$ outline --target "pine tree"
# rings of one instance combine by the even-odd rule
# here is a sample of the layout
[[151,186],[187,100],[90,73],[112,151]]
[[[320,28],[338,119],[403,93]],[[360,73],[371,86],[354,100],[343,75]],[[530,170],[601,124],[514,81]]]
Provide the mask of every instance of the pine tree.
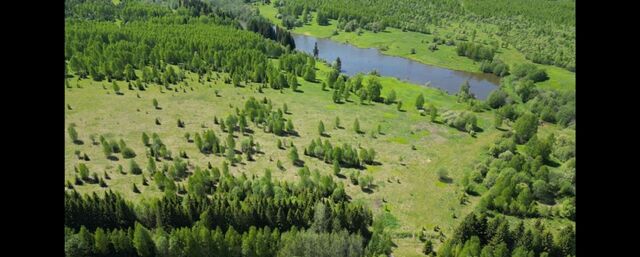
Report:
[[156,98],[153,98],[152,103],[153,101],[153,105],[155,109],[160,109],[159,106],[159,104]]
[[103,179],[102,177],[101,179],[100,177],[99,182],[100,187],[107,188],[105,187],[109,187],[108,186],[104,180]]
[[338,116],[336,116],[334,124],[334,128],[339,129],[340,127],[340,120]]
[[390,104],[395,103],[396,99],[396,94],[395,90],[392,89],[389,94],[385,100],[385,104]]
[[436,119],[438,114],[438,111],[436,107],[434,106],[436,105],[430,104],[429,107],[430,119],[433,123]]
[[424,104],[425,100],[423,94],[421,94],[423,93],[419,94],[416,100],[415,104],[417,109],[419,110],[423,109]]
[[325,129],[324,125],[322,121],[320,121],[318,127],[318,132],[320,136],[324,136],[325,130]]
[[432,253],[433,251],[433,244],[431,240],[427,240],[423,248],[423,253],[426,255],[428,255]]
[[150,139],[148,135],[144,132],[142,134],[142,141],[144,145],[145,146],[149,146],[150,144]]
[[133,183],[132,189],[134,193],[141,193],[137,187],[135,183]]
[[135,225],[135,230],[133,238],[133,244],[139,256],[144,257],[148,257],[155,256],[155,245],[148,230],[141,225],[140,223],[136,222]]
[[130,161],[129,170],[131,174],[137,175],[142,174],[142,170],[139,166],[135,160],[136,159],[131,159]]
[[354,132],[359,133],[361,132],[360,127],[360,125],[358,119],[356,118],[354,122],[354,124],[353,128]]
[[295,166],[299,166],[299,161],[300,163],[298,152],[296,147],[294,146],[293,146],[290,151],[289,155],[289,159],[291,160],[293,165]]
[[292,134],[295,132],[293,123],[292,123],[291,119],[288,119],[286,125],[286,129],[287,133]]
[[121,94],[119,85],[115,82],[117,81],[113,81],[112,85],[114,92],[114,93],[119,94]]
[[500,128],[502,126],[504,118],[502,115],[497,112],[495,112],[494,115],[494,127],[496,128]]
[[111,252],[111,247],[110,245],[111,243],[109,238],[102,227],[98,227],[95,232],[94,235],[95,243],[94,252],[98,255],[105,256],[109,256]]
[[75,124],[74,126],[73,124],[68,127],[68,132],[69,136],[74,144],[79,144],[78,134],[75,128]]
[[333,162],[333,172],[335,176],[339,175],[340,171],[339,161],[336,159],[334,159]]

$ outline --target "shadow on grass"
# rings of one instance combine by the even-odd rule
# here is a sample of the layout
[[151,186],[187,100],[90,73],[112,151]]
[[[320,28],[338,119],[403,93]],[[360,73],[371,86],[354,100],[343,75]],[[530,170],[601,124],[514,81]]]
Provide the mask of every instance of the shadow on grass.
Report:
[[369,185],[371,186],[361,189],[362,191],[368,194],[371,194],[375,192],[373,191],[379,187],[376,185]]
[[84,141],[80,140],[76,140],[72,142],[75,144],[80,145],[84,145]]
[[112,161],[118,161],[119,159],[119,158],[113,155],[111,155],[106,158]]
[[293,131],[291,132],[285,132],[287,133],[283,135],[285,136],[289,135],[295,137],[300,137],[298,132],[297,131]]
[[339,173],[335,175],[337,176],[337,177],[341,179],[345,179],[348,178],[344,175]]
[[440,181],[444,183],[451,184],[453,181],[453,179],[449,177],[440,177],[439,180]]
[[330,137],[332,136],[326,133],[323,133],[319,135],[322,137],[328,138],[332,138]]
[[303,160],[296,160],[298,161],[294,161],[293,165],[297,167],[303,167],[305,163]]

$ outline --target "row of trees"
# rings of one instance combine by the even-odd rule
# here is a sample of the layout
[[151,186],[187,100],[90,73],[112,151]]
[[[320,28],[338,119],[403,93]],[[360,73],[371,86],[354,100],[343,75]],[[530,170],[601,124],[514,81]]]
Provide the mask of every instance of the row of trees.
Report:
[[465,56],[472,59],[476,61],[489,60],[493,60],[496,51],[494,48],[480,44],[469,42],[461,42],[456,45],[456,53],[460,56]]
[[138,256],[142,257],[159,256],[187,256],[191,257],[208,256],[269,257],[283,256],[334,257],[357,257],[364,256],[364,238],[357,234],[350,234],[346,231],[330,232],[323,232],[294,228],[289,231],[282,231],[268,227],[258,228],[251,226],[248,231],[240,232],[231,227],[225,230],[220,228],[210,229],[201,224],[188,228],[180,228],[167,231],[163,229],[149,230],[137,222],[133,228],[107,230],[99,228],[92,232],[83,227],[78,230],[65,227],[65,254],[70,257],[91,256]]
[[323,141],[319,138],[316,140],[312,140],[309,145],[304,150],[305,155],[314,157],[323,160],[327,163],[331,163],[338,164],[342,167],[355,167],[360,168],[364,164],[374,164],[376,153],[374,149],[361,149],[359,150],[345,143],[341,146],[334,146],[327,140]]
[[495,256],[516,256],[520,257],[533,256],[575,256],[576,252],[575,243],[575,229],[572,225],[564,226],[556,235],[538,219],[530,228],[525,228],[523,221],[519,221],[515,226],[510,226],[509,221],[501,215],[490,219],[481,214],[471,213],[457,226],[452,237],[441,246],[438,251],[438,256],[450,257],[461,256],[480,256],[484,257]]
[[[371,212],[362,205],[348,202],[342,186],[333,181],[331,175],[321,176],[317,171],[311,172],[304,166],[299,173],[301,178],[298,184],[271,180],[271,171],[266,171],[264,177],[250,179],[244,175],[237,177],[229,175],[228,166],[223,165],[222,172],[216,168],[203,170],[197,169],[187,182],[188,193],[184,196],[179,196],[166,190],[164,197],[157,199],[146,199],[135,205],[125,201],[119,194],[108,191],[101,198],[97,194],[82,196],[74,190],[65,192],[65,225],[77,229],[84,225],[91,230],[98,227],[109,228],[130,228],[136,220],[149,228],[166,228],[189,227],[198,222],[206,224],[212,229],[218,226],[225,230],[231,226],[241,231],[245,231],[252,225],[261,227],[265,226],[286,230],[294,226],[309,228],[314,222],[314,209],[319,202],[327,208],[322,214],[328,225],[324,227],[326,231],[337,231],[345,229],[352,233],[359,233],[365,236],[369,235],[368,227],[371,223]],[[167,173],[159,170],[154,177],[157,184],[157,175]]]

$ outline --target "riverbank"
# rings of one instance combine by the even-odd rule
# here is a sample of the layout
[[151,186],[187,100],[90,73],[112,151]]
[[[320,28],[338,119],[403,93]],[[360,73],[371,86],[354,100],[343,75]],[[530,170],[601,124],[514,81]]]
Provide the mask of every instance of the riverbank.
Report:
[[[455,70],[471,72],[479,72],[480,63],[457,55],[455,46],[440,45],[438,50],[432,52],[427,49],[429,43],[433,40],[434,36],[421,33],[406,31],[389,27],[384,32],[375,33],[365,30],[359,35],[354,32],[340,32],[335,36],[332,31],[337,30],[337,21],[331,20],[328,26],[320,26],[315,21],[317,13],[312,13],[313,17],[312,22],[302,27],[297,27],[291,30],[294,33],[329,39],[343,43],[348,43],[361,48],[378,48],[384,54],[406,58],[426,64]],[[575,90],[575,73],[553,66],[535,64],[547,70],[550,79],[537,84],[539,88],[562,90]],[[523,63],[532,63],[516,50],[512,48],[501,48],[496,56],[512,67],[516,64]],[[270,5],[259,4],[257,6],[262,16],[281,26],[281,21],[276,18],[277,9]],[[478,39],[488,38],[488,34],[478,33]],[[440,29],[441,34],[448,33],[447,29]],[[415,49],[415,54],[412,54],[411,49]]]

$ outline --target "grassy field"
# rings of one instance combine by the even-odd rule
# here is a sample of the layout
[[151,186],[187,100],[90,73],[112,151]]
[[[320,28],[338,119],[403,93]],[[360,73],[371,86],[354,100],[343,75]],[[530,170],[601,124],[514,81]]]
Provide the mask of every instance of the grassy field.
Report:
[[[315,20],[317,13],[313,13],[313,21],[302,27],[297,27],[291,30],[295,33],[308,35],[323,38],[329,38],[338,42],[347,43],[363,48],[375,48],[382,49],[385,54],[403,57],[427,64],[457,70],[475,72],[479,72],[480,64],[468,58],[457,55],[455,46],[440,45],[438,50],[432,52],[426,48],[435,36],[454,32],[458,27],[475,25],[471,24],[455,24],[447,28],[439,28],[432,34],[426,34],[408,31],[404,32],[399,29],[389,27],[384,32],[374,33],[366,30],[360,35],[354,32],[341,32],[337,35],[332,34],[337,28],[337,21],[331,20],[329,26],[319,26]],[[550,79],[537,85],[541,88],[563,90],[575,90],[575,74],[562,68],[553,66],[535,64],[546,69]],[[507,48],[501,48],[496,56],[512,67],[516,64],[523,63],[531,63],[519,52],[511,47]],[[257,5],[261,14],[276,24],[282,24],[276,17],[277,9],[270,5]],[[477,40],[482,40],[490,38],[489,34],[478,31]],[[415,49],[415,54],[411,54],[411,49]]]
[[[393,231],[398,247],[395,251],[397,256],[420,256],[421,243],[411,235],[424,227],[430,230],[438,224],[449,235],[460,218],[471,211],[477,199],[472,198],[470,204],[462,205],[457,200],[462,187],[458,184],[466,170],[471,168],[499,134],[491,125],[492,113],[478,113],[479,125],[483,130],[476,138],[442,124],[430,122],[428,117],[419,115],[414,106],[416,95],[423,92],[427,103],[434,103],[439,110],[464,110],[465,106],[456,102],[454,97],[432,88],[427,88],[399,81],[393,78],[381,78],[384,96],[393,88],[404,103],[404,112],[398,111],[395,105],[374,104],[359,105],[355,96],[351,97],[352,102],[336,104],[331,101],[331,91],[322,91],[319,83],[309,83],[300,78],[302,94],[287,89],[282,92],[269,89],[260,94],[254,84],[236,88],[221,79],[200,84],[194,74],[188,74],[186,91],[161,91],[159,85],[151,85],[146,91],[128,90],[126,83],[119,83],[124,95],[115,95],[109,82],[71,79],[72,88],[65,89],[65,102],[73,109],[65,111],[65,130],[71,122],[76,125],[82,145],[73,144],[66,132],[65,163],[65,178],[72,182],[75,175],[73,167],[82,161],[101,177],[105,171],[112,178],[106,181],[108,189],[100,188],[96,183],[76,187],[79,192],[87,193],[111,189],[122,193],[134,202],[144,197],[154,197],[162,195],[146,171],[147,159],[141,138],[142,132],[157,133],[175,157],[179,151],[186,151],[190,165],[206,167],[207,163],[220,167],[224,159],[218,156],[207,156],[198,152],[193,142],[189,144],[183,136],[187,132],[192,134],[211,128],[220,136],[226,135],[213,122],[214,116],[222,118],[234,112],[235,107],[242,108],[248,97],[269,98],[277,108],[286,102],[290,113],[285,117],[292,120],[299,137],[279,137],[288,143],[294,142],[305,164],[324,173],[331,173],[331,165],[303,155],[303,149],[311,140],[319,137],[317,131],[318,121],[324,121],[331,144],[346,143],[375,149],[380,165],[368,166],[366,170],[342,169],[341,174],[347,175],[353,171],[371,174],[377,186],[373,193],[365,193],[357,186],[353,186],[347,178],[334,178],[345,183],[348,193],[356,201],[365,201],[376,214],[388,210],[398,221],[398,225]],[[250,124],[254,136],[264,154],[255,155],[255,161],[244,162],[231,169],[232,173],[263,174],[266,168],[272,169],[274,177],[296,181],[296,169],[287,158],[288,150],[279,150],[276,146],[277,137],[264,132]],[[116,170],[118,163],[128,172],[129,161],[118,154],[119,161],[106,160],[100,145],[91,145],[90,134],[123,141],[137,153],[135,160],[144,170],[145,177],[150,180],[149,186],[141,186],[141,175],[119,174]],[[448,184],[439,181],[435,170],[440,167],[447,168],[454,183]],[[355,117],[366,134],[356,134],[352,128]],[[73,153],[77,150],[88,154],[90,161],[79,160]],[[380,123],[383,134],[372,138],[369,132],[376,128]],[[318,77],[323,79],[328,67],[319,63]],[[337,115],[340,119],[343,129],[336,129],[332,126]],[[281,160],[287,170],[281,172],[276,166],[277,160]],[[136,183],[142,194],[132,193],[132,183]],[[154,98],[158,100],[161,110],[156,110],[151,103]],[[187,123],[184,129],[177,126],[178,117]],[[243,137],[237,133],[237,146]],[[215,90],[219,90],[221,97],[215,97]],[[157,117],[162,125],[154,124]],[[459,218],[453,219],[452,212]]]

